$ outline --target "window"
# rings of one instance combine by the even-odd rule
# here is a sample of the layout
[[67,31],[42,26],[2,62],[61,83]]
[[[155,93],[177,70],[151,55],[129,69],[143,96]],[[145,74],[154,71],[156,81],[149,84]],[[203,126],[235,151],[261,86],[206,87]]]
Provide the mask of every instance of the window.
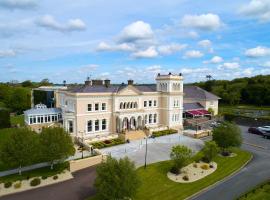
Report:
[[41,121],[41,117],[39,115],[37,118],[37,122],[40,123]]
[[123,103],[121,101],[120,105],[120,109],[123,109]]
[[149,117],[149,122],[151,125],[152,121],[152,114],[150,114]]
[[92,127],[92,120],[90,120],[89,122],[88,120],[87,126],[87,130],[88,132],[92,132],[93,128]]
[[154,114],[154,123],[158,122],[157,121],[157,114]]
[[95,103],[95,111],[98,111],[99,109],[99,103]]
[[103,119],[102,122],[102,130],[106,130],[106,119]]
[[44,118],[44,122],[47,123],[48,119],[47,121],[47,114]]
[[88,111],[92,111],[92,104],[88,104]]
[[152,100],[149,100],[149,107],[153,106],[152,105]]
[[147,107],[147,101],[144,101],[144,107]]
[[154,100],[154,106],[157,106],[157,102],[158,101]]
[[95,120],[95,131],[99,131],[99,120]]
[[73,121],[68,121],[68,126],[69,124],[68,128],[69,126],[69,133],[73,133]]
[[33,120],[34,125],[36,122],[36,117],[34,115]]
[[148,122],[148,116],[146,114],[144,120],[145,124],[149,123]]
[[106,110],[106,103],[102,103],[102,109],[103,111]]
[[51,116],[49,114],[48,118],[48,122],[51,122]]
[[30,124],[34,123],[33,122],[32,117],[30,117]]

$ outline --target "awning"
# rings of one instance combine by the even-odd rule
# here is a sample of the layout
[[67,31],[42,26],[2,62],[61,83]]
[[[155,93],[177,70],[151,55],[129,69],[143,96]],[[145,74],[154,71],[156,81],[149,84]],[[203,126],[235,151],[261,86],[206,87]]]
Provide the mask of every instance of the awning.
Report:
[[198,110],[198,112],[200,112],[205,115],[209,115],[210,113],[208,111],[204,110]]
[[198,116],[209,115],[210,113],[208,111],[204,110],[193,110],[185,112],[194,116]]

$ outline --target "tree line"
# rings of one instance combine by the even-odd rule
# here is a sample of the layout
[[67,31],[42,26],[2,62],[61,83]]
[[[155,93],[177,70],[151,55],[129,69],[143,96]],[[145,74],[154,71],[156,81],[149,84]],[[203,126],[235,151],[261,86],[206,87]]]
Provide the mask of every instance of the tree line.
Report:
[[250,104],[258,106],[270,106],[270,75],[259,75],[254,77],[246,78],[248,77],[234,79],[230,81],[226,80],[209,80],[205,82],[199,82],[192,85],[196,85],[222,98],[220,102],[225,104],[234,105],[241,103],[242,104]]

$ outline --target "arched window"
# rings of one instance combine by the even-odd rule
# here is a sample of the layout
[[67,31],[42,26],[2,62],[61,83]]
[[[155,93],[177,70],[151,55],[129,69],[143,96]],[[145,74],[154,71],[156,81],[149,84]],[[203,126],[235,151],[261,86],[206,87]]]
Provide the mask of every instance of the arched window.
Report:
[[130,108],[133,108],[133,102],[130,103]]
[[135,107],[133,108],[138,108],[138,105],[136,101],[135,103]]
[[93,127],[92,120],[91,120],[87,122],[87,132],[92,132],[93,131]]
[[121,101],[120,105],[120,109],[123,109],[123,103]]
[[126,103],[123,104],[123,109],[126,109]]
[[131,108],[130,107],[130,103],[128,101],[127,105],[127,109]]

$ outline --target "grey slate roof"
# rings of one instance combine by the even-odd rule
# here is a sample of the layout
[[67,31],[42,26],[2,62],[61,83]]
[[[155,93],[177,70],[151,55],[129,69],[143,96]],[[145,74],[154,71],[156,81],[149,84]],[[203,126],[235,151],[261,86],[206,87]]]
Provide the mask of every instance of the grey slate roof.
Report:
[[188,99],[191,98],[189,99],[194,99],[211,100],[217,100],[221,98],[211,93],[206,91],[199,87],[195,86],[184,86],[184,98]]
[[[78,86],[74,88],[69,89],[70,92],[77,93],[116,93],[120,91],[128,85],[126,84],[112,84],[114,85],[110,85],[107,87],[104,85],[84,85]],[[196,86],[184,86],[184,98],[198,99],[207,100],[216,100],[220,99],[219,97]],[[133,86],[137,89],[142,92],[156,92],[156,84],[134,84]]]
[[41,115],[54,114],[61,113],[61,109],[59,108],[34,108],[24,111],[24,114],[27,115]]
[[194,110],[203,109],[205,108],[199,103],[184,103],[183,105],[184,111]]

